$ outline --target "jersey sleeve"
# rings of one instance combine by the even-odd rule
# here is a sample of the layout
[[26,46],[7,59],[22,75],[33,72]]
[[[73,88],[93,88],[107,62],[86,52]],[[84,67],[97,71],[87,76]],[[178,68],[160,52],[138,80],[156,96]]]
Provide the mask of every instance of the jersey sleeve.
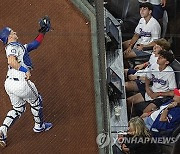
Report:
[[19,53],[18,52],[17,46],[8,45],[6,48],[6,55],[7,57],[12,55],[13,56],[18,57]]
[[25,47],[27,50],[29,52],[33,50],[38,48],[42,41],[44,37],[44,34],[40,33],[35,39],[36,40],[34,40],[30,43],[29,44],[25,44]]
[[176,80],[175,77],[175,73],[174,72],[170,74],[168,78],[169,85],[169,89],[171,90],[175,90],[173,89],[177,88]]
[[141,27],[142,23],[142,17],[139,21],[138,25],[136,26],[135,31],[134,33],[139,34],[140,34]]
[[147,71],[146,76],[149,80],[150,79],[152,78],[152,70],[153,64],[149,64],[147,67]]
[[155,40],[159,39],[161,36],[161,28],[159,24],[157,23],[153,25],[152,28],[152,33],[151,31],[152,37],[152,41]]

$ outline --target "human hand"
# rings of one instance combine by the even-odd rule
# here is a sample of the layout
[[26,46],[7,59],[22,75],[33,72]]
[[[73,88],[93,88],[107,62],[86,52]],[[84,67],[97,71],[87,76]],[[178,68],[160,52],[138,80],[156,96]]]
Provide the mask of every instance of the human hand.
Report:
[[127,154],[129,153],[129,148],[124,144],[122,144],[122,151],[126,153]]
[[25,79],[28,80],[29,80],[31,75],[30,71],[28,71],[24,74],[26,75]]
[[174,102],[170,103],[167,107],[167,109],[169,109],[173,108],[177,106],[177,102]]
[[146,88],[146,92],[148,96],[151,96],[153,92],[150,88]]
[[152,92],[152,94],[151,92],[149,96],[153,99],[155,99],[159,97],[159,93],[157,92]]
[[163,8],[164,7],[166,6],[166,1],[168,0],[161,0],[161,4]]
[[136,65],[134,68],[135,70],[139,70],[143,69],[144,65],[145,64],[138,64],[140,65]]

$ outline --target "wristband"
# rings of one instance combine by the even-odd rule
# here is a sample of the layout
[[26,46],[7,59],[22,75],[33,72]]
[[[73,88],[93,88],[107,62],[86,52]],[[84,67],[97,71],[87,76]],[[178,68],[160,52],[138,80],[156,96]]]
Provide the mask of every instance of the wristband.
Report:
[[20,65],[19,71],[26,73],[28,71],[25,67],[21,66]]
[[40,43],[41,43],[44,37],[44,34],[42,33],[40,33],[36,38],[35,40],[39,42]]

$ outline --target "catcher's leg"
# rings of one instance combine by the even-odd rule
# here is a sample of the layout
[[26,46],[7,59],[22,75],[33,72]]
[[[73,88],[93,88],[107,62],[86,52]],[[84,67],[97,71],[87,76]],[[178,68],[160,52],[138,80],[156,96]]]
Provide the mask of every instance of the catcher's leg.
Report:
[[52,127],[52,124],[50,123],[45,123],[43,120],[43,104],[41,95],[39,94],[34,84],[35,83],[33,83],[29,80],[27,83],[28,86],[31,91],[28,95],[28,98],[25,100],[30,103],[31,109],[31,111],[34,117],[35,124],[34,129],[33,127],[34,132],[40,132],[48,130]]
[[42,99],[41,95],[38,95],[38,97],[35,101],[30,103],[31,107],[31,111],[34,117],[35,124],[35,128],[41,128],[43,123],[43,110]]
[[0,130],[3,134],[6,139],[7,135],[7,133],[8,129],[13,125],[13,123],[22,115],[23,111],[24,113],[26,109],[25,105],[21,105],[23,106],[19,106],[17,107],[13,106],[13,109],[8,112],[2,126],[1,125]]
[[52,124],[50,123],[44,122],[43,119],[43,113],[42,98],[40,94],[39,93],[38,97],[35,102],[30,103],[31,105],[31,111],[34,116],[35,125],[33,129],[33,131],[38,133],[49,130],[52,126]]

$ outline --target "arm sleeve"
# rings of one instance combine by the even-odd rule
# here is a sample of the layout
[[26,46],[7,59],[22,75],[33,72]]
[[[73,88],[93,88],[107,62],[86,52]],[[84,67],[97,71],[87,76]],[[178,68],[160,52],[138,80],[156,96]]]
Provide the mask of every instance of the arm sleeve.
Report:
[[146,76],[149,80],[150,79],[152,78],[152,70],[151,72],[152,68],[152,65],[150,63],[147,67],[147,71]]
[[140,31],[142,23],[140,22],[142,22],[141,19],[140,19],[138,24],[136,28],[135,29],[134,33],[139,34],[140,34]]
[[158,24],[154,24],[152,27],[152,33],[151,31],[152,37],[152,41],[155,40],[159,39],[161,36],[161,28]]
[[175,77],[175,73],[174,72],[172,73],[171,74],[168,78],[169,86],[170,91],[171,90],[175,90],[173,89],[177,88],[176,80]]
[[33,50],[38,48],[42,41],[44,37],[44,34],[40,33],[35,39],[35,40],[30,43],[26,45],[28,53],[29,52]]

